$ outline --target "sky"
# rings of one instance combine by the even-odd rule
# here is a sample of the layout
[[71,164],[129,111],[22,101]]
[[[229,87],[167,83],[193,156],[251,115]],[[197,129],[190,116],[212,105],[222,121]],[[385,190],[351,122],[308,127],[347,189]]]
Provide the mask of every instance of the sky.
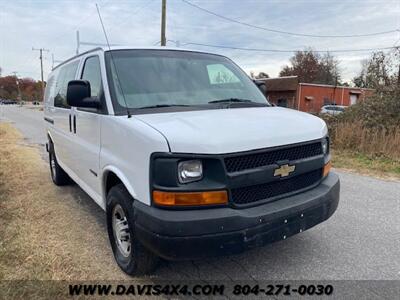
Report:
[[[308,46],[316,50],[327,51],[389,47],[400,45],[400,0],[212,0],[186,0],[196,5],[226,17],[257,26],[275,30],[314,35],[356,35],[395,30],[399,31],[387,34],[366,37],[336,38],[328,37],[322,38],[287,35],[244,26],[209,14],[180,0],[167,0],[167,33],[168,45],[213,52],[228,56],[247,72],[266,72],[272,77],[278,76],[282,67],[288,63],[294,52],[263,52],[215,48],[184,44],[195,43],[242,48],[248,48],[282,50],[301,50]],[[79,30],[81,42],[106,43],[97,13],[95,3],[99,6],[109,39],[112,44],[135,46],[152,46],[160,41],[161,0],[108,0],[86,1],[61,0],[43,1],[0,0],[0,65],[3,77],[16,71],[19,77],[30,77],[40,80],[40,64],[38,51],[33,51],[31,47],[48,49],[44,53],[44,76],[46,80],[53,64],[53,56],[56,63],[75,55],[77,46],[75,31]],[[360,70],[362,60],[369,57],[370,51],[360,52],[331,53],[339,59],[343,80],[350,81]],[[81,46],[80,51],[88,50],[94,46]]]

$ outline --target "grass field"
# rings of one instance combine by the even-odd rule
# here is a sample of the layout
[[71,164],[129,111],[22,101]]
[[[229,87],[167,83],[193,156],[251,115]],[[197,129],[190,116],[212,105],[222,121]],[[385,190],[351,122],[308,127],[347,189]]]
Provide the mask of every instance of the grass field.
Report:
[[[42,280],[124,280],[131,279],[121,272],[115,263],[109,246],[105,223],[74,197],[72,192],[68,192],[69,187],[57,188],[51,181],[47,165],[40,157],[39,149],[23,144],[23,140],[19,132],[7,123],[0,123],[0,299],[6,299],[18,290],[5,288],[7,280]],[[29,285],[25,284],[23,293],[29,294],[30,299],[34,298],[34,291],[29,289]],[[36,281],[32,288],[38,286]],[[98,210],[97,215],[102,214]]]
[[333,167],[346,171],[356,172],[361,174],[387,179],[400,180],[400,161],[383,157],[372,157],[367,155],[349,151],[343,150],[332,150],[332,157]]

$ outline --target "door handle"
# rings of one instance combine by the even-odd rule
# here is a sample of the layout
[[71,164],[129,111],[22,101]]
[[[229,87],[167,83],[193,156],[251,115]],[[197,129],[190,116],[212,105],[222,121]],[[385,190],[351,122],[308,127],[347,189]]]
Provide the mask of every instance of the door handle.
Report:
[[71,121],[71,114],[69,114],[69,128],[70,132],[72,132]]
[[73,119],[73,128],[75,135],[76,133],[76,117],[74,114]]

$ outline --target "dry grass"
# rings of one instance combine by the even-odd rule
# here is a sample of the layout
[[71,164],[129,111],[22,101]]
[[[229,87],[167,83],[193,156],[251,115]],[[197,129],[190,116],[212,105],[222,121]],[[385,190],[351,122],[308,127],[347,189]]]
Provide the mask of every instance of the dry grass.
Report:
[[[125,280],[129,278],[119,270],[114,261],[109,245],[103,217],[99,218],[100,211],[92,212],[93,206],[89,209],[77,201],[71,192],[65,192],[67,188],[58,188],[51,182],[47,164],[40,158],[39,150],[22,144],[22,136],[9,124],[0,122],[0,280],[32,280]],[[0,286],[0,299],[5,290]]]
[[350,151],[354,153],[361,153],[371,158],[384,158],[395,161],[400,162],[400,127],[394,127],[390,129],[382,128],[367,128],[360,122],[342,122],[336,125],[331,131],[332,146],[334,149]]
[[333,153],[333,163],[335,167],[358,172],[363,174],[392,179],[400,179],[400,128],[396,127],[387,128],[381,127],[368,128],[359,121],[345,122],[331,123],[330,131],[330,135],[332,143]]

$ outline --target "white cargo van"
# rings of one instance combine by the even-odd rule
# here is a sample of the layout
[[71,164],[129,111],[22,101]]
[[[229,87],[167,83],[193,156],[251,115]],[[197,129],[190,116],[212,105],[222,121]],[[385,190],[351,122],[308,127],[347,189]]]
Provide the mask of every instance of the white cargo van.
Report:
[[105,210],[111,247],[118,265],[128,274],[148,273],[155,269],[159,257],[171,260],[180,260],[232,254],[286,238],[308,229],[330,217],[337,208],[339,199],[339,178],[330,169],[329,139],[326,124],[315,116],[289,109],[271,106],[255,83],[235,64],[224,56],[202,52],[164,48],[118,48],[106,49],[97,48],[67,60],[55,68],[49,76],[45,96],[45,114],[51,175],[55,185],[64,185],[73,180]]

